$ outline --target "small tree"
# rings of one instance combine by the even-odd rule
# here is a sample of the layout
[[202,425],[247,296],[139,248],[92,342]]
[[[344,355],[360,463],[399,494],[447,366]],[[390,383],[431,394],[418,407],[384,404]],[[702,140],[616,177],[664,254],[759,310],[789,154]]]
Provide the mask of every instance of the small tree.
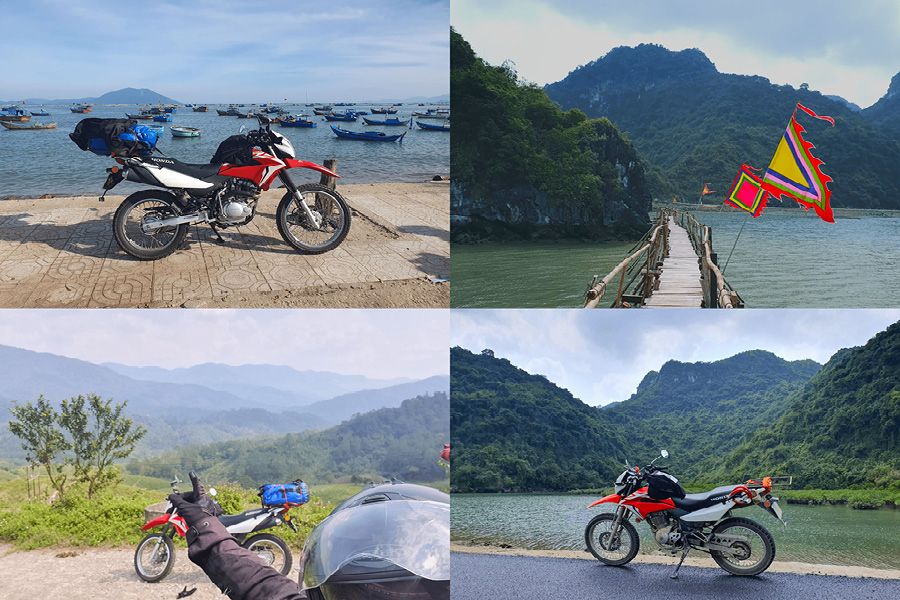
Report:
[[128,402],[113,405],[112,399],[102,400],[97,394],[90,394],[86,397],[81,395],[62,401],[59,423],[68,432],[73,455],[66,461],[72,466],[76,481],[87,484],[87,495],[89,499],[97,492],[118,479],[118,472],[114,465],[115,461],[127,458],[133,451],[137,443],[147,433],[143,426],[135,426],[132,420],[121,415]]
[[36,402],[20,405],[14,405],[11,409],[13,418],[8,425],[12,434],[19,438],[30,465],[43,467],[46,471],[52,487],[56,490],[60,498],[64,495],[67,476],[63,472],[58,460],[71,446],[58,426],[59,416],[56,411],[44,397],[40,396]]

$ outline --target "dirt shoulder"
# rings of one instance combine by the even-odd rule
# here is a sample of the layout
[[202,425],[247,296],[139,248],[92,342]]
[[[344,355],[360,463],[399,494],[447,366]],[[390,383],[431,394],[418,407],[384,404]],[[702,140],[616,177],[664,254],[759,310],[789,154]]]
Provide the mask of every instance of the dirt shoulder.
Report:
[[[797,562],[774,561],[768,570],[773,572],[810,575],[820,575],[888,579],[900,579],[900,570],[876,569],[864,567],[810,564]],[[562,550],[538,550],[515,548],[505,548],[493,546],[472,546],[460,544],[451,544],[451,551],[460,553],[511,556],[558,558],[596,561],[594,557],[586,551]],[[677,562],[676,558],[660,555],[638,555],[633,562],[639,564],[668,564],[674,566]],[[689,557],[684,561],[686,566],[705,568],[719,568],[711,558]]]

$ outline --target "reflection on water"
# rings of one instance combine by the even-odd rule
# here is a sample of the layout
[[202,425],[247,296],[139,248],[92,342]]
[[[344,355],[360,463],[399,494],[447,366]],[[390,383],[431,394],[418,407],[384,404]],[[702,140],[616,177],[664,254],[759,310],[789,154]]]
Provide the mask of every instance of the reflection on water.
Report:
[[[57,122],[56,130],[30,131],[0,130],[0,198],[13,195],[23,197],[39,196],[44,194],[67,195],[99,194],[107,173],[103,171],[114,164],[110,159],[82,151],[67,137],[77,122],[86,117],[125,118],[125,113],[138,113],[138,106],[97,106],[91,114],[73,114],[64,106],[47,106],[50,117],[32,117],[33,122]],[[367,182],[423,181],[437,174],[449,174],[449,133],[410,130],[402,143],[370,143],[338,140],[322,117],[314,117],[318,122],[317,128],[273,128],[291,139],[300,159],[321,163],[328,158],[337,158],[342,181],[350,183]],[[222,139],[240,132],[241,127],[256,128],[257,120],[219,117],[211,105],[209,113],[195,113],[189,108],[178,108],[171,123],[160,123],[166,127],[157,145],[164,154],[184,162],[208,163]],[[199,138],[173,138],[168,128],[173,125],[197,127],[203,132]],[[366,127],[361,120],[357,123],[337,123],[352,130],[408,131],[405,127]],[[318,174],[307,170],[292,171],[299,181],[318,180]],[[114,190],[118,194],[126,194],[146,186],[125,182]],[[401,107],[399,118],[408,118],[412,110],[422,110],[413,105]],[[305,107],[288,105],[292,113],[312,110]],[[150,121],[140,121],[144,124],[157,124]],[[24,109],[38,111],[37,106]]]
[[[900,510],[885,509],[868,511],[853,510],[846,506],[812,506],[783,504],[787,529],[757,506],[736,511],[737,515],[757,521],[772,533],[776,543],[776,560],[893,569],[900,569],[900,539],[895,535],[900,529]],[[584,528],[598,510],[586,507],[600,496],[513,494],[482,495],[476,494],[454,494],[452,498],[451,515],[452,538],[456,541],[481,544],[505,544],[524,548],[581,550],[585,549]],[[641,536],[641,552],[648,552],[657,548],[645,524],[638,524],[637,528]]]
[[[900,218],[867,217],[853,218],[838,217],[836,224],[829,224],[803,211],[769,211],[756,220],[733,210],[698,213],[699,220],[712,228],[714,246],[728,281],[741,295],[748,307],[892,307],[900,294]],[[632,244],[614,243],[571,243],[558,244],[540,243],[454,245],[452,306],[471,307],[580,307],[584,291],[593,275],[605,276],[623,257]]]

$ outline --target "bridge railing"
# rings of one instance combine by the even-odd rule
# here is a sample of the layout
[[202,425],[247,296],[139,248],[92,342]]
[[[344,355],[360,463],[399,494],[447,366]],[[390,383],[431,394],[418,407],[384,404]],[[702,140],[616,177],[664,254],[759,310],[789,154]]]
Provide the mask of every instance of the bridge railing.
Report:
[[661,265],[668,253],[669,217],[673,212],[667,208],[661,208],[658,213],[653,226],[630,250],[627,257],[616,266],[609,274],[598,280],[598,276],[594,276],[585,294],[585,308],[596,308],[600,303],[606,291],[611,284],[616,286],[616,295],[610,307],[625,307],[643,303],[643,299],[651,295],[653,290],[657,288]]
[[742,308],[744,304],[742,298],[727,282],[717,263],[717,255],[713,250],[711,228],[699,222],[691,212],[679,211],[675,214],[680,224],[687,232],[698,258],[702,275],[702,283],[704,299],[704,306],[710,308]]

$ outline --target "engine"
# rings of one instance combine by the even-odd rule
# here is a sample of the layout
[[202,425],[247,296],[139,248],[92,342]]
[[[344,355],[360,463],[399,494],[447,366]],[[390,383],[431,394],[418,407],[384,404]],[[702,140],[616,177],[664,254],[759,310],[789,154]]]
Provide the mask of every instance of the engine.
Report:
[[653,531],[655,539],[661,546],[668,547],[676,545],[682,539],[682,534],[678,529],[677,524],[677,520],[664,511],[651,514],[646,518]]
[[252,217],[261,191],[253,182],[246,180],[234,179],[226,183],[226,187],[221,192],[219,198],[219,205],[220,209],[217,221],[223,224],[242,224],[248,222]]

